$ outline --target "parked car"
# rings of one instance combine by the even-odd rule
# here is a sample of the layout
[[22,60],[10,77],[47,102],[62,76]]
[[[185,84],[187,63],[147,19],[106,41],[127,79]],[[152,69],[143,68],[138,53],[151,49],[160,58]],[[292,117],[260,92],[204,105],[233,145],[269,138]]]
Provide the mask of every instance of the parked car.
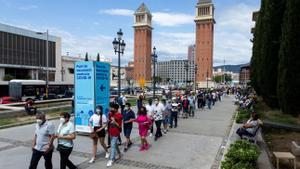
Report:
[[5,97],[0,98],[0,104],[7,104],[19,102],[19,100],[13,97],[7,96],[3,96]]
[[72,98],[74,94],[72,91],[65,91],[64,96],[63,94],[63,98]]

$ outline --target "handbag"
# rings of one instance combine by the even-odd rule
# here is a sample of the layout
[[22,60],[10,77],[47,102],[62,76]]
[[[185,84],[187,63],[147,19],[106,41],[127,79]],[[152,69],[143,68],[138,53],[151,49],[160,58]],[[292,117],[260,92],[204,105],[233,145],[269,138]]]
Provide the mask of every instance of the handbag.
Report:
[[60,144],[58,144],[57,149],[57,151],[64,153],[68,153],[69,152],[71,148],[69,147],[64,146]]
[[98,137],[95,131],[90,133],[90,138],[93,139],[97,138]]
[[[97,132],[95,131],[94,131],[90,133],[90,137],[91,139],[95,139],[98,138]],[[101,128],[102,126],[102,115],[99,115],[100,117],[99,122]]]

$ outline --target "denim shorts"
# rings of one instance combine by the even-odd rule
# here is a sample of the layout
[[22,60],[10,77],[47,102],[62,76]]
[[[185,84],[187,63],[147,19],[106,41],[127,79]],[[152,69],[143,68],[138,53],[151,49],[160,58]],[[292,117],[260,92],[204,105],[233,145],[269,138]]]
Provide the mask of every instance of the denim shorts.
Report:
[[132,127],[124,127],[123,132],[124,130],[124,136],[126,137],[130,137],[132,129]]
[[167,115],[163,121],[163,123],[164,125],[169,124],[170,117],[168,116]]

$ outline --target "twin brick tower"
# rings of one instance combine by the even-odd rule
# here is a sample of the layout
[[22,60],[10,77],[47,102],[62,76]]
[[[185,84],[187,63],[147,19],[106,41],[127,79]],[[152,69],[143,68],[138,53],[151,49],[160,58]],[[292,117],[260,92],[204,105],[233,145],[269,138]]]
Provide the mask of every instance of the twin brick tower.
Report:
[[[199,0],[196,6],[196,16],[194,20],[196,24],[196,38],[195,45],[196,43],[195,56],[195,64],[197,65],[196,80],[197,84],[201,87],[206,87],[208,80],[212,78],[213,64],[214,26],[215,22],[214,17],[214,6],[211,0]],[[137,82],[141,81],[150,82],[152,77],[151,64],[152,60],[151,56],[152,48],[152,17],[151,13],[143,2],[140,7],[136,10],[134,14],[135,18],[134,26],[134,80]]]

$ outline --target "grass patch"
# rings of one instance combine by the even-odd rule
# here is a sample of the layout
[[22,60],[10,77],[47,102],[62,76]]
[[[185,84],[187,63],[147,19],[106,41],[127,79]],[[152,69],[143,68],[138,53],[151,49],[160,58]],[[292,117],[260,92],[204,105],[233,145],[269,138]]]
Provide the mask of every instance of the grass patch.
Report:
[[1,118],[0,121],[0,126],[8,125],[13,123],[16,121],[12,118]]
[[[3,126],[19,124],[34,122],[35,122],[35,116],[19,116],[21,117],[16,117],[4,118],[0,119],[0,127]],[[48,119],[49,118],[54,118],[59,117],[60,112],[70,112],[71,109],[69,108],[64,108],[66,109],[56,110],[58,111],[53,111],[46,113]]]
[[299,118],[296,118],[291,115],[287,114],[283,114],[281,111],[277,110],[271,110],[264,113],[264,119],[274,122],[283,123],[285,124],[300,125],[300,121]]
[[128,102],[132,105],[130,106],[136,106],[136,99],[134,98],[128,98],[127,101]]
[[263,120],[267,120],[273,122],[285,124],[296,125],[300,125],[300,117],[295,117],[289,114],[285,114],[279,110],[273,109],[272,109],[264,103],[264,101],[260,98],[258,98],[257,103],[255,106],[255,110],[259,113],[261,119]]

